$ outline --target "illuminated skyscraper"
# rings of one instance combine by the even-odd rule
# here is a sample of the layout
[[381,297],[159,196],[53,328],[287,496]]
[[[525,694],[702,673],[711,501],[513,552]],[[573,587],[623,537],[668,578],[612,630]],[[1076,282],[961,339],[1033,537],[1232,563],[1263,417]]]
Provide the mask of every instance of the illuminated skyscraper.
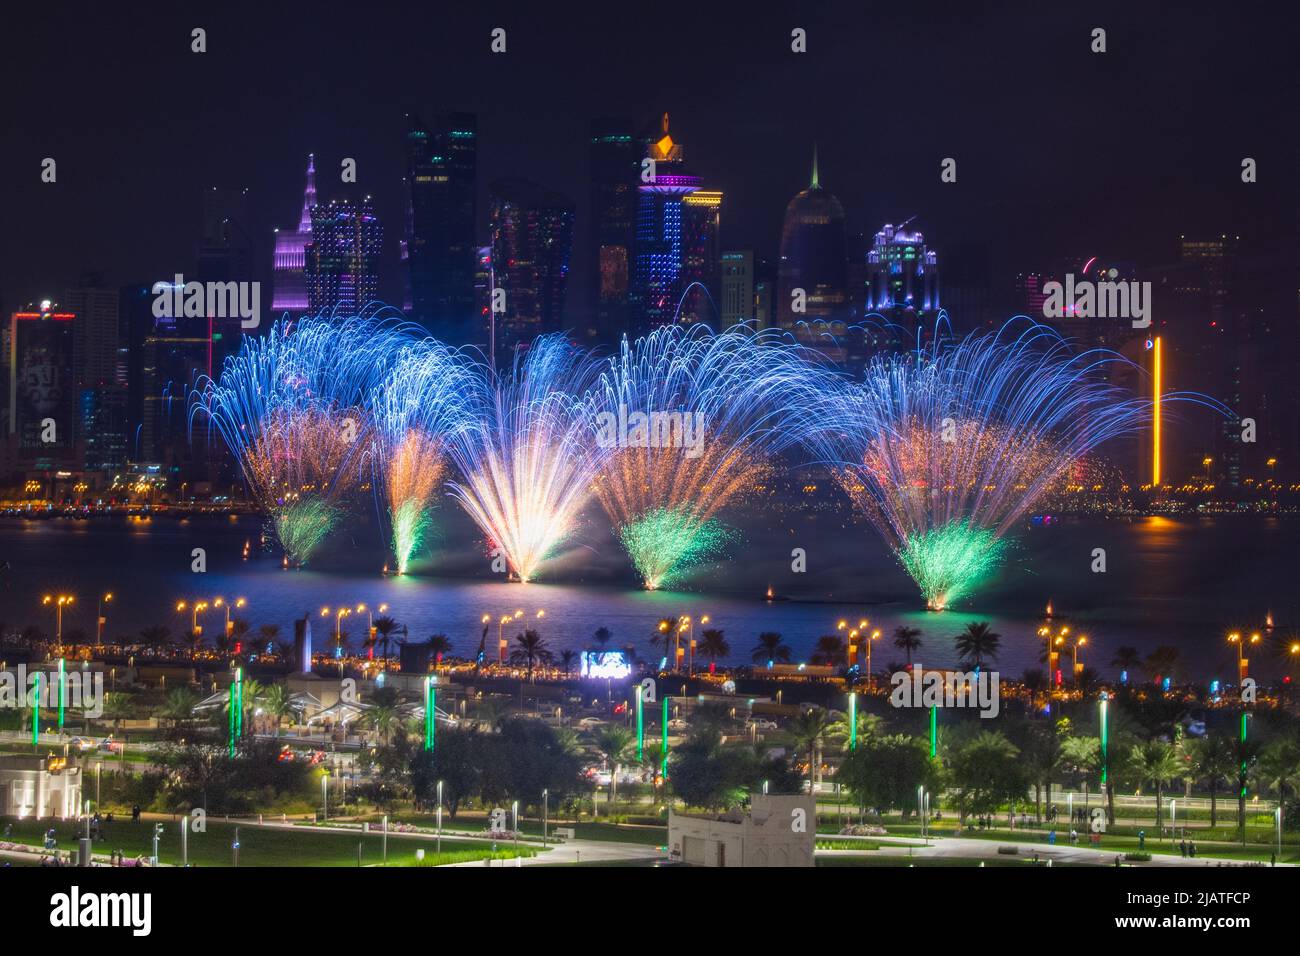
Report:
[[10,316],[5,356],[9,386],[7,431],[19,465],[44,470],[69,467],[73,462],[77,416],[74,359],[75,314],[61,309],[48,299]]
[[[678,303],[693,281],[701,283],[716,297],[718,286],[718,237],[722,192],[701,191],[701,179],[689,173],[684,164],[684,149],[669,135],[669,117],[664,114],[659,138],[647,137],[645,157],[653,160],[653,180],[639,183],[632,293],[633,333],[640,334],[674,320]],[[708,297],[692,293],[683,310],[683,321],[699,318],[715,319]]]
[[303,203],[298,226],[294,231],[276,230],[274,264],[274,282],[272,307],[273,317],[277,318],[285,312],[300,314],[308,309],[308,298],[304,272],[306,247],[312,236],[311,208],[316,204],[314,154],[309,154]]
[[378,298],[378,267],[382,244],[382,225],[374,214],[368,195],[359,203],[333,201],[327,205],[316,205],[311,209],[312,238],[305,248],[305,274],[308,297],[308,309],[314,314],[338,312],[345,315],[356,314]]
[[574,203],[563,195],[525,179],[498,180],[491,184],[490,214],[491,264],[495,288],[504,291],[504,313],[494,314],[493,348],[498,357],[505,355],[517,344],[527,344],[539,334],[563,330],[563,309],[573,237]]
[[591,183],[591,213],[589,219],[586,250],[591,279],[591,319],[587,333],[588,340],[612,343],[627,330],[635,224],[637,211],[640,151],[630,120],[598,119],[591,122],[589,145],[589,163]]
[[936,253],[926,248],[923,235],[918,231],[906,229],[909,221],[897,227],[888,223],[875,234],[873,245],[866,255],[867,268],[864,313],[880,313],[891,325],[896,325],[906,332],[908,341],[913,342],[919,328],[923,336],[928,335],[939,308],[938,266]]
[[486,330],[475,311],[477,160],[477,120],[474,114],[448,112],[437,114],[429,127],[412,114],[407,135],[407,179],[410,195],[408,234],[405,239],[411,301],[410,316],[440,338],[455,344],[486,343]]
[[814,152],[810,185],[795,196],[787,205],[782,230],[778,276],[777,311],[779,325],[786,330],[797,330],[807,335],[819,336],[830,322],[841,323],[847,318],[849,300],[847,290],[847,237],[844,211],[838,199],[821,186],[816,151]]
[[754,259],[752,250],[724,252],[721,257],[721,285],[719,301],[722,328],[750,321],[755,317],[755,290]]

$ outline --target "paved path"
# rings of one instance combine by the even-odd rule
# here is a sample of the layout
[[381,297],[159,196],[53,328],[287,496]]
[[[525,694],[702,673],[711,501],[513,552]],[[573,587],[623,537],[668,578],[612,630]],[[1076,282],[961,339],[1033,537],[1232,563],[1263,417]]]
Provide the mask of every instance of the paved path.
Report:
[[[891,842],[908,842],[910,846],[885,846],[869,851],[843,850],[817,850],[818,857],[871,855],[876,856],[930,858],[997,859],[1029,859],[1035,856],[1061,863],[1113,866],[1115,857],[1129,851],[1068,844],[1049,845],[1040,843],[1023,843],[1015,841],[954,837],[938,838],[925,847],[919,839],[899,837],[883,837]],[[1207,857],[1186,858],[1176,855],[1152,854],[1152,861],[1127,865],[1169,867],[1245,866],[1246,861]],[[997,853],[997,847],[1015,845],[1019,852],[1014,856]]]

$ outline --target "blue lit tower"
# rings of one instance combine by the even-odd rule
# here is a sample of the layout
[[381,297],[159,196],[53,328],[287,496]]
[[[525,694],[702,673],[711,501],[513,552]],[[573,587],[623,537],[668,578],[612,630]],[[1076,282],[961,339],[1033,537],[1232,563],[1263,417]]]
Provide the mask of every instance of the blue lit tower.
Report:
[[298,227],[291,231],[275,230],[274,279],[272,311],[276,317],[285,312],[296,314],[304,312],[309,306],[304,271],[306,246],[311,240],[311,209],[316,203],[314,155],[309,153],[303,202]]
[[[654,161],[654,181],[642,181],[638,188],[633,285],[633,334],[640,334],[673,320],[679,299],[693,281],[700,281],[716,294],[718,263],[717,237],[722,193],[701,190],[701,178],[689,173],[684,164],[684,148],[669,135],[669,117],[664,113],[660,137],[647,137],[646,157]],[[711,318],[706,298],[692,297],[682,319]]]

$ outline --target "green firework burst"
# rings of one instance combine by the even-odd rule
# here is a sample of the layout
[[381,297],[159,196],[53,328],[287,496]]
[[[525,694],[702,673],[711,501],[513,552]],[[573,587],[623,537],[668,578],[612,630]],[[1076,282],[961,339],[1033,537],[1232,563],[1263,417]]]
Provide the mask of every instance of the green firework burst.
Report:
[[391,510],[392,542],[398,573],[405,574],[412,557],[423,545],[432,522],[430,510],[421,501],[407,500]]
[[954,521],[940,527],[909,536],[906,545],[897,552],[898,558],[918,586],[929,608],[939,610],[948,607],[968,593],[995,570],[1004,557],[1007,545],[992,529],[973,527],[962,521]]
[[620,539],[647,588],[652,590],[669,585],[678,580],[694,565],[720,552],[732,535],[715,519],[698,521],[679,510],[659,508],[624,526],[619,533]]
[[288,505],[278,511],[274,517],[276,534],[290,562],[295,565],[305,565],[320,543],[336,525],[339,519],[339,509],[318,500],[307,500]]

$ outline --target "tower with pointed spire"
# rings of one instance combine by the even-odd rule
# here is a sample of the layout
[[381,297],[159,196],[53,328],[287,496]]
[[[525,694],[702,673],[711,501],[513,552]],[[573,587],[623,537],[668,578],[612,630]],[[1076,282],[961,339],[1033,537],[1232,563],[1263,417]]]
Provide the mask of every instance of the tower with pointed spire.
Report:
[[316,205],[314,154],[309,154],[302,210],[297,228],[292,231],[276,230],[272,310],[275,318],[286,312],[295,314],[305,312],[308,308],[307,288],[304,274],[305,250],[312,237],[311,208]]
[[829,323],[842,322],[847,318],[849,305],[847,239],[844,211],[838,199],[821,186],[818,152],[814,144],[809,186],[797,194],[788,204],[783,223],[778,271],[777,312],[779,325],[783,328],[817,337]]

